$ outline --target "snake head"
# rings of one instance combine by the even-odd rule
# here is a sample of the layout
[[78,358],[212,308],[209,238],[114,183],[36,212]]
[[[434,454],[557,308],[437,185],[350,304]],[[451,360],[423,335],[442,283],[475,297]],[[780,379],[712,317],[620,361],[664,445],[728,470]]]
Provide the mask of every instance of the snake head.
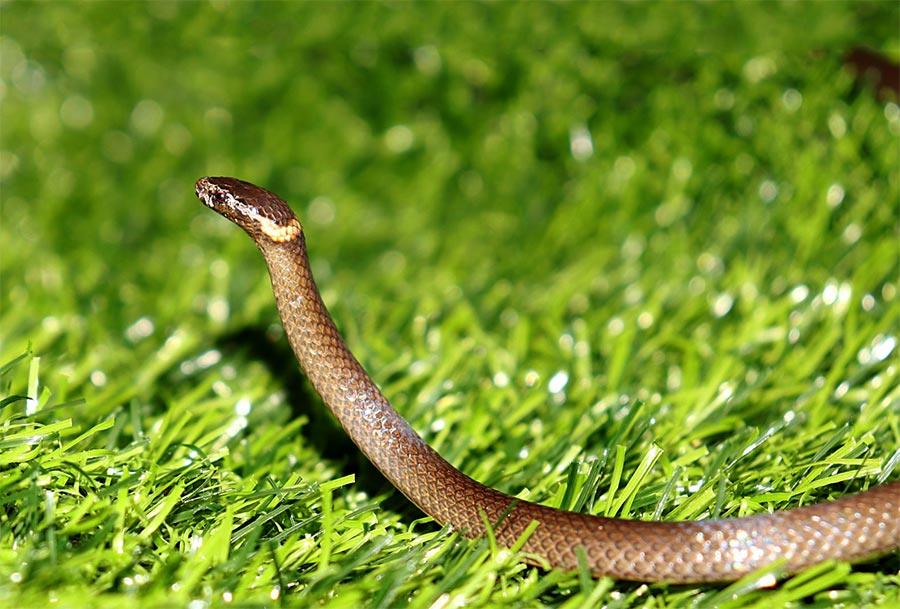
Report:
[[283,243],[292,241],[302,234],[302,227],[287,203],[273,193],[250,183],[230,177],[205,177],[198,180],[195,187],[196,196],[207,206],[244,229],[259,244],[266,242]]

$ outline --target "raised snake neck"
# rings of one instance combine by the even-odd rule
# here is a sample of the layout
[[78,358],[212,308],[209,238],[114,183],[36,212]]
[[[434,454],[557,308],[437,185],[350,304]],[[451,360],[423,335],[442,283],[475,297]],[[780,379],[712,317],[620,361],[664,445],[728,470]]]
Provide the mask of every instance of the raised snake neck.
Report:
[[732,519],[674,522],[652,522],[600,517],[556,509],[517,499],[485,486],[462,473],[429,447],[392,407],[345,344],[320,297],[310,270],[302,227],[287,204],[275,194],[247,182],[225,177],[206,177],[196,182],[196,194],[206,205],[240,226],[251,236],[263,254],[268,267],[279,314],[293,350],[306,376],[354,442],[387,479],[426,514],[472,538],[485,535],[485,521],[494,525],[494,534],[501,547],[515,544],[533,521],[539,523],[521,547],[532,563],[568,570],[578,569],[580,552],[592,574],[636,581],[685,583],[731,581],[780,560],[783,573],[793,573],[827,560],[858,561],[900,549],[900,482],[893,482],[842,499],[779,512]]

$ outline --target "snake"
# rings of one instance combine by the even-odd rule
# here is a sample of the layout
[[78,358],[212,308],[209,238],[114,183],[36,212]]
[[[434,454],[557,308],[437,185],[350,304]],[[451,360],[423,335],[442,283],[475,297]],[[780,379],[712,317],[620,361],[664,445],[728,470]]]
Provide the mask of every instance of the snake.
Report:
[[510,496],[483,484],[463,473],[433,450],[390,404],[346,344],[324,304],[311,271],[304,230],[289,205],[276,194],[248,182],[228,177],[204,177],[196,182],[195,193],[204,204],[246,231],[265,258],[279,315],[296,358],[308,380],[357,447],[386,478],[416,506],[439,523],[472,539],[492,534],[498,547],[520,549],[525,562],[544,568],[577,571],[586,567],[594,578],[609,576],[622,580],[684,584],[734,581],[769,566],[781,578],[829,560],[855,562],[872,559],[900,549],[900,481],[886,483],[833,501],[742,517],[691,521],[649,521],[605,517],[557,509]]

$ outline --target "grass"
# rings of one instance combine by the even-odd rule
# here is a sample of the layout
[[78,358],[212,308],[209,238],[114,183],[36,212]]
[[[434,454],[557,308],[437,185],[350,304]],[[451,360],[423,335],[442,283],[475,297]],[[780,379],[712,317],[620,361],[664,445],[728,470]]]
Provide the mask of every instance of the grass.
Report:
[[897,366],[900,175],[900,109],[878,100],[840,65],[841,52],[856,44],[898,53],[894,4],[613,5],[185,4],[20,3],[0,4],[2,239],[0,310],[0,605],[20,607],[595,607],[898,606],[897,556],[861,565],[828,564],[761,591],[752,577],[731,586],[649,586],[530,568],[510,552],[444,532],[389,486],[349,443],[296,369],[276,317],[262,262],[245,235],[198,204],[191,189],[199,175],[236,175],[273,189],[291,201],[303,220],[323,295],[355,352],[396,406],[444,457],[485,483],[550,505],[627,518],[690,519],[754,514],[841,496],[900,476],[900,385]]

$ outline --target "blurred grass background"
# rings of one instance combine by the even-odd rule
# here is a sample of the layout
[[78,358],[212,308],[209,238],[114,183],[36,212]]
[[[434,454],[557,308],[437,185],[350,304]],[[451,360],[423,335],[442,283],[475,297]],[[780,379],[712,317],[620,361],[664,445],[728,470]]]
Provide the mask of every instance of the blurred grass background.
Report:
[[291,202],[305,224],[318,284],[355,352],[396,405],[443,455],[483,482],[553,505],[627,517],[690,518],[742,515],[826,499],[897,477],[900,440],[897,369],[900,107],[880,100],[842,65],[842,53],[858,44],[899,55],[897,3],[614,4],[44,3],[0,3],[2,225],[0,232],[0,599],[12,606],[252,606],[726,606],[898,603],[896,556],[856,569],[833,564],[770,591],[637,585],[535,570],[504,554],[442,533],[379,477],[337,428],[297,371],[279,328],[262,262],[245,235],[198,204],[192,186],[201,175],[232,175],[266,186]]

